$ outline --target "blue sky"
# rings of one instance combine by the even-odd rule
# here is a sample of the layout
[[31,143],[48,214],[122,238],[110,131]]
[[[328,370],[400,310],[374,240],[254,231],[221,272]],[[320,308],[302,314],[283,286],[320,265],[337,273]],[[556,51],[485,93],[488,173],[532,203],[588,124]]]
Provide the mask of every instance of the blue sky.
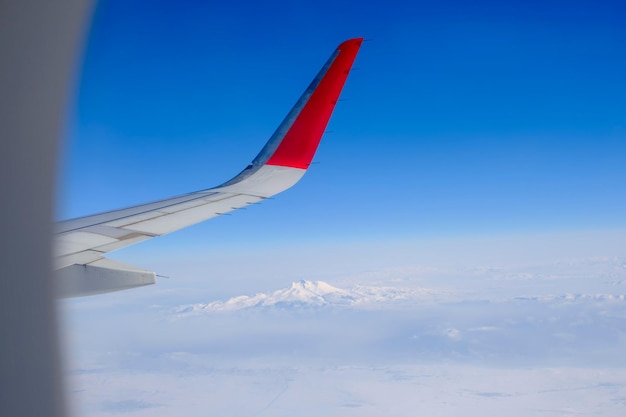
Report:
[[312,1],[228,2],[102,1],[96,10],[68,123],[58,217],[71,218],[214,186],[234,176],[254,157],[336,46],[346,38],[362,36],[366,39],[325,136],[310,172],[292,189],[265,203],[162,238],[147,251],[186,247],[267,244],[286,245],[360,240],[381,241],[416,238],[624,229],[626,166],[623,162],[626,151],[626,29],[623,24],[624,9],[620,2],[411,2],[346,2]]

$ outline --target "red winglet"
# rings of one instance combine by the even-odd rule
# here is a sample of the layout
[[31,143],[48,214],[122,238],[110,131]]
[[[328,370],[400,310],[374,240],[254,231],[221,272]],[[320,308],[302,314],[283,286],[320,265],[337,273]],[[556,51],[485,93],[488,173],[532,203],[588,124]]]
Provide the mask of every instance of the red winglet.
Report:
[[338,46],[335,59],[334,59],[316,88],[276,150],[265,164],[303,169],[307,169],[312,160],[335,106],[362,42],[364,38],[356,38],[345,41]]

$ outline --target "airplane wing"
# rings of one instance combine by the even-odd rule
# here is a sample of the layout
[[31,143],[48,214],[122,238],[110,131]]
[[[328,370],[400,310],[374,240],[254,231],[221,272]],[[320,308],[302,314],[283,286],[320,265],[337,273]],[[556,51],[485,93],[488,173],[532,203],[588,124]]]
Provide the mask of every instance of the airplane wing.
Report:
[[255,159],[240,173],[222,185],[212,188],[149,203],[57,223],[54,239],[55,243],[57,278],[60,298],[97,294],[153,284],[157,281],[155,273],[105,258],[106,253],[155,237],[160,236],[258,202],[290,188],[304,175],[312,160],[362,42],[362,37],[345,41],[339,45]]

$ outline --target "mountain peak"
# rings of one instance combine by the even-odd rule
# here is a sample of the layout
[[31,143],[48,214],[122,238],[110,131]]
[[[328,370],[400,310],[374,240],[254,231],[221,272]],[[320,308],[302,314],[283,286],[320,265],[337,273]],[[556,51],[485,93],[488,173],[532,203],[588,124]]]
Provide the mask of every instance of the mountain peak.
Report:
[[323,281],[315,281],[301,280],[291,283],[290,290],[299,291],[303,291],[319,295],[334,293],[346,293],[346,291],[335,287]]
[[276,308],[281,309],[302,309],[328,307],[346,307],[357,306],[361,307],[378,306],[391,302],[409,301],[417,297],[428,296],[430,292],[417,292],[404,289],[388,287],[373,287],[357,286],[347,290],[338,288],[324,281],[315,281],[302,280],[291,283],[288,287],[269,293],[261,293],[251,296],[244,295],[231,298],[225,301],[216,301],[206,304],[198,304],[179,307],[176,312],[179,317],[204,312],[222,312],[243,310],[255,308],[268,309]]

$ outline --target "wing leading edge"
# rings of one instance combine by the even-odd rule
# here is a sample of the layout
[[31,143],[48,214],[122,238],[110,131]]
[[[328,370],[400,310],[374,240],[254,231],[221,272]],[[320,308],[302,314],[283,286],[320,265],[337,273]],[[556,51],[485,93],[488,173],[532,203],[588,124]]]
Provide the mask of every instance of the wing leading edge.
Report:
[[74,297],[116,291],[156,283],[156,273],[148,271],[105,258],[106,253],[158,236],[166,234],[266,199],[291,187],[302,177],[310,165],[362,42],[362,37],[345,41],[339,45],[251,164],[233,178],[220,186],[149,203],[60,222],[56,225],[55,240],[57,278],[60,297]]

